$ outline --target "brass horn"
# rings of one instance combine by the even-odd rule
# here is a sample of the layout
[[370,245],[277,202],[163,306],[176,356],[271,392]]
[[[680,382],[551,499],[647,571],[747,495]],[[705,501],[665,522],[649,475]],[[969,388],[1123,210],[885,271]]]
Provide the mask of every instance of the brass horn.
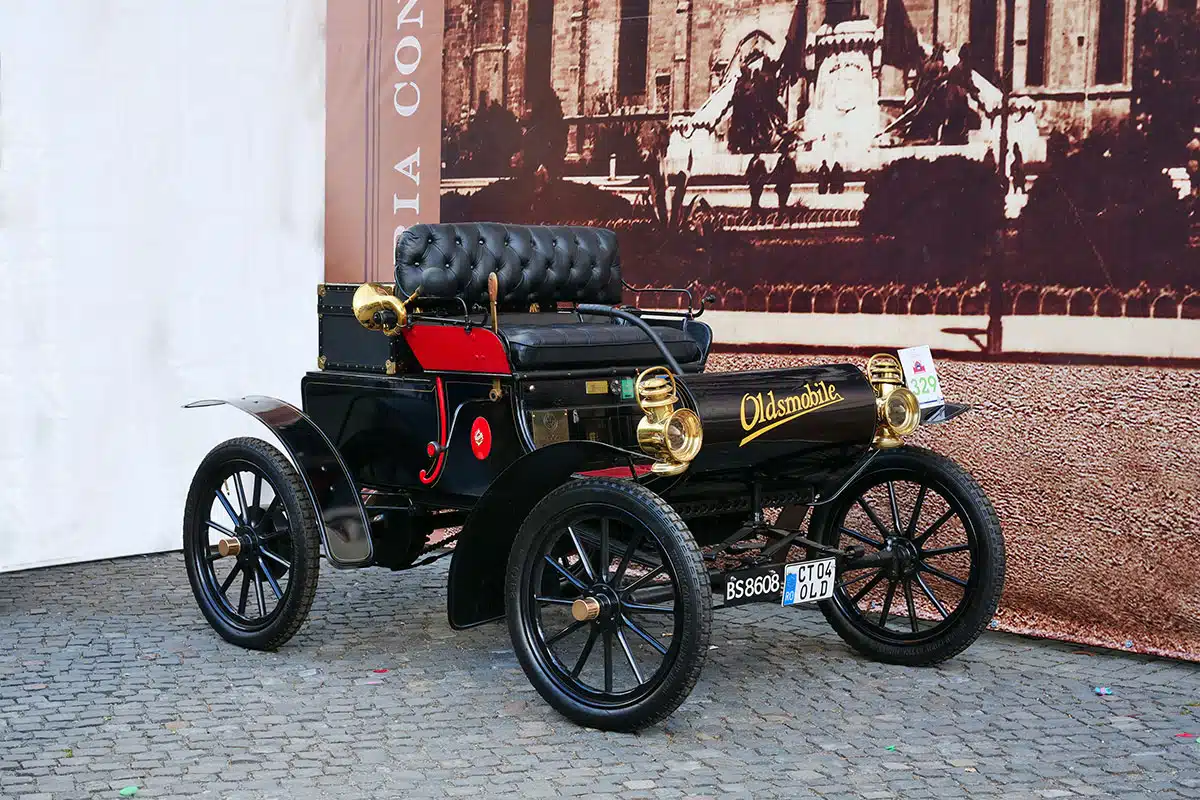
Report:
[[370,330],[381,331],[390,336],[398,335],[401,329],[406,325],[408,318],[407,307],[419,293],[419,288],[403,300],[395,296],[393,288],[389,285],[374,283],[364,283],[356,290],[352,300],[353,313],[362,326]]

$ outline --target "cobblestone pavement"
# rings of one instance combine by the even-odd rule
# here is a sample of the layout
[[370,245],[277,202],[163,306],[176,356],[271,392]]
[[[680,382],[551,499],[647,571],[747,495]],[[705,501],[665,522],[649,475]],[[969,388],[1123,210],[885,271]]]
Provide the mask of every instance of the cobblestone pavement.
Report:
[[[116,797],[123,786],[139,786],[138,797],[202,796],[219,798],[481,796],[553,797],[598,794],[650,797],[719,796],[860,798],[995,797],[1200,797],[1200,739],[1178,736],[1200,732],[1200,666],[988,633],[961,657],[939,668],[907,669],[866,662],[847,649],[816,612],[760,605],[716,612],[710,657],[693,695],[665,725],[633,736],[577,729],[543,704],[524,678],[500,624],[455,633],[445,621],[445,562],[411,572],[325,570],[310,623],[279,653],[253,653],[224,644],[207,626],[192,600],[178,553],[13,574],[0,575],[0,797]],[[1111,686],[1112,696],[1095,696],[1095,686]]]

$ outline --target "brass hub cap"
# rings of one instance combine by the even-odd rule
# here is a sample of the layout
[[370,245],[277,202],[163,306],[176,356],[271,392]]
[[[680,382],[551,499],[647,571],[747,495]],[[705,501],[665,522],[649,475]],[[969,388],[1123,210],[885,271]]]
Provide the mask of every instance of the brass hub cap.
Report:
[[601,611],[601,603],[594,597],[586,597],[575,600],[572,605],[572,616],[578,621],[583,622],[597,619]]
[[242,547],[240,539],[236,538],[223,538],[217,543],[218,551],[221,557],[237,556],[241,553]]

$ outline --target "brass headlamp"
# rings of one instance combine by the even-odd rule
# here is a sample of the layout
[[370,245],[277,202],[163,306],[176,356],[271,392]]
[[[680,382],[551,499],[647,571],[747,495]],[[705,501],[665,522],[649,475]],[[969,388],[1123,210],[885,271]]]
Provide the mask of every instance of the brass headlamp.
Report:
[[355,316],[362,326],[370,330],[381,331],[390,336],[398,335],[407,322],[408,316],[407,307],[419,293],[419,288],[403,300],[395,296],[393,288],[389,285],[374,283],[364,283],[356,290],[352,300],[352,309]]
[[653,367],[640,373],[635,382],[635,397],[644,414],[637,427],[638,444],[644,452],[658,460],[651,469],[655,474],[676,475],[682,473],[699,452],[703,437],[701,421],[696,413],[686,408],[676,409],[678,394],[674,375],[664,367]]
[[872,356],[868,361],[866,372],[876,396],[878,423],[873,445],[880,448],[900,447],[904,441],[900,438],[914,432],[920,424],[921,415],[919,401],[915,394],[906,387],[901,362],[893,355],[884,353]]

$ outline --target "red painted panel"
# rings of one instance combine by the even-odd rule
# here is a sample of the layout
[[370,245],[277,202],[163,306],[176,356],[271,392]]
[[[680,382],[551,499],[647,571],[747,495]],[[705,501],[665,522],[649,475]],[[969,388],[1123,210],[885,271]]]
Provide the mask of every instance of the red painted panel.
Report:
[[511,367],[502,342],[489,328],[475,327],[468,332],[465,327],[454,325],[424,324],[418,323],[403,329],[403,336],[423,369],[430,371],[511,374]]

